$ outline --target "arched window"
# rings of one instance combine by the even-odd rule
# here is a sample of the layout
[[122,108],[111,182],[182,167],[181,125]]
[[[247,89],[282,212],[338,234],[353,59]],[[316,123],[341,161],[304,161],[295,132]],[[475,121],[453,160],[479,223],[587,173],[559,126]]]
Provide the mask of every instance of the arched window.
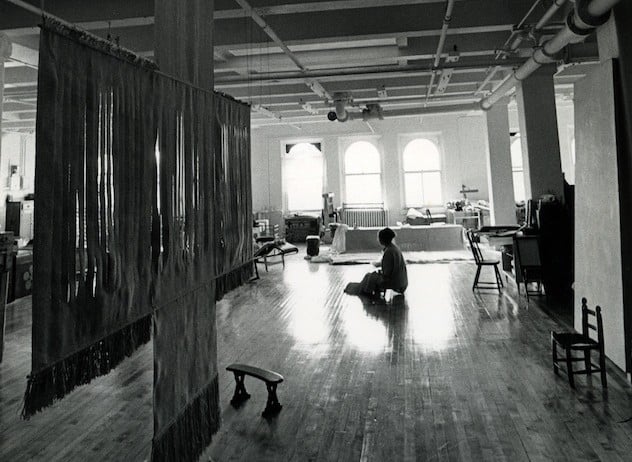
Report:
[[344,156],[345,190],[345,204],[358,206],[369,205],[383,205],[381,181],[381,164],[380,155],[376,147],[368,141],[358,141],[350,145],[346,150]]
[[313,211],[322,209],[323,175],[324,170],[322,153],[313,143],[299,143],[292,146],[288,153],[284,155],[282,165],[284,190],[287,198],[286,202],[288,211]]
[[515,202],[520,202],[526,200],[524,177],[523,159],[522,154],[520,137],[516,136],[512,141],[510,146],[511,154],[512,172],[513,178],[514,198]]
[[405,191],[405,199],[406,207],[417,207],[439,205],[443,204],[442,193],[441,170],[441,157],[437,145],[428,139],[419,138],[411,141],[406,145],[403,154],[403,160]]

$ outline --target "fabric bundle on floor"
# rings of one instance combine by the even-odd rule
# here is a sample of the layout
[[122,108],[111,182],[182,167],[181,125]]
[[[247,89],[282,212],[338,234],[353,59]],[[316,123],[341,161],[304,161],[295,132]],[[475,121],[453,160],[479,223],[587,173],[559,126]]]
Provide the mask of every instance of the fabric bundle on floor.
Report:
[[[464,251],[404,251],[403,254],[407,264],[424,264],[441,263],[464,262],[474,262],[471,252],[463,250]],[[348,265],[369,264],[381,260],[381,253],[373,252],[365,252],[363,253],[350,253],[338,254],[332,253],[329,257],[332,265]]]
[[72,389],[108,372],[150,338],[153,320],[154,358],[154,419],[153,460],[196,460],[219,427],[215,317],[215,300],[252,277],[249,107],[226,97],[201,90],[156,72],[152,64],[104,44],[101,40],[47,21],[41,33],[38,94],[35,221],[32,372],[29,376],[23,415],[27,417],[69,393]]

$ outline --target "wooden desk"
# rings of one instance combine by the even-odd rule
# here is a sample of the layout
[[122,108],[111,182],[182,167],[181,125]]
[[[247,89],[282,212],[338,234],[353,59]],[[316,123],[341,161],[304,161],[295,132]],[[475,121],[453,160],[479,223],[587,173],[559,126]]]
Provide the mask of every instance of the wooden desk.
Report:
[[501,251],[502,265],[503,271],[512,277],[517,283],[522,281],[519,272],[515,270],[514,253],[513,244],[514,246],[514,235],[517,230],[509,234],[509,231],[498,233],[495,231],[488,231],[490,232],[481,231],[477,233],[481,241],[492,247]]

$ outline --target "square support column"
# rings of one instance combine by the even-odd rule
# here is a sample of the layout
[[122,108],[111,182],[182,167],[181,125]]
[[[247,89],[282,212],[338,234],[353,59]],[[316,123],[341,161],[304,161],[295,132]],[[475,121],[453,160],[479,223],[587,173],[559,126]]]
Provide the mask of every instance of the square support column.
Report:
[[629,19],[632,14],[632,2],[618,2],[611,19],[597,30],[600,63],[592,68],[583,79],[575,83],[576,155],[575,242],[575,327],[581,326],[581,314],[578,303],[581,297],[586,297],[591,307],[598,304],[602,307],[606,354],[615,364],[629,374],[632,370],[632,241],[630,237],[632,230],[632,37],[629,33]]
[[562,173],[553,76],[556,71],[555,65],[548,65],[542,67],[520,83],[517,89],[516,98],[518,105],[518,111],[525,179],[525,188],[527,197],[537,200],[541,196],[545,194],[553,194],[562,201],[564,200],[563,177]]
[[155,14],[155,55],[156,61],[161,71],[209,91],[214,90],[214,82],[213,75],[214,69],[213,28],[214,0],[154,0]]
[[[0,156],[1,158],[2,136],[3,102],[4,94],[4,64],[11,54],[12,50],[11,42],[5,33],[0,32]],[[0,291],[0,362],[2,361],[4,345],[5,313],[6,291]],[[6,273],[2,270],[5,268],[0,268],[0,277],[4,280]],[[0,283],[0,287],[4,287],[2,283]]]
[[5,61],[11,56],[12,50],[12,44],[10,40],[6,34],[0,32],[0,148],[1,146],[1,135],[3,108],[4,89],[5,71]]
[[516,224],[515,204],[510,147],[510,135],[507,101],[499,101],[486,113],[488,151],[487,149],[487,164],[488,186],[491,211],[490,216],[492,225],[499,225]]

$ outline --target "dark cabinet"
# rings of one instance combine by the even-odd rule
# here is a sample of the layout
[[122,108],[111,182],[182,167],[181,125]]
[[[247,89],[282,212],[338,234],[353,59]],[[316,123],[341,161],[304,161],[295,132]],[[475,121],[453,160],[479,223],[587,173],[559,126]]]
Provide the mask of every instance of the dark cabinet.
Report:
[[6,201],[6,219],[5,230],[8,231],[13,232],[15,237],[18,237],[28,241],[33,238],[33,224],[34,202],[33,200],[26,200],[22,201]]
[[321,217],[303,216],[285,217],[285,238],[287,242],[294,243],[305,243],[308,235],[320,235],[321,221]]

